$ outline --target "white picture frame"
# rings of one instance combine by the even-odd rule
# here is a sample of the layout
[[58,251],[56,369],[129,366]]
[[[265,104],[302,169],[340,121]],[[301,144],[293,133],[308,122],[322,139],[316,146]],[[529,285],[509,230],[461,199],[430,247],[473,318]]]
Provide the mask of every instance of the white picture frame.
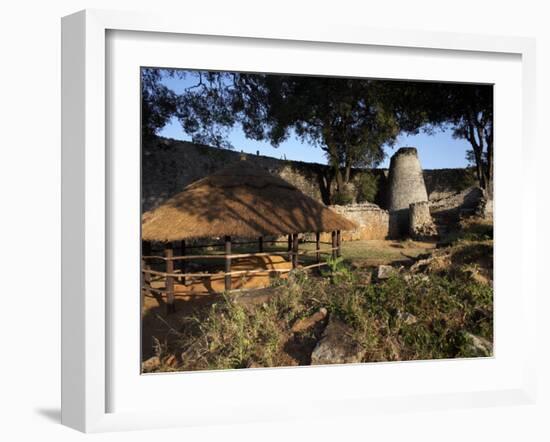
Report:
[[[176,17],[138,13],[86,10],[63,18],[62,25],[62,359],[62,423],[85,432],[209,424],[213,417],[202,414],[199,406],[194,414],[171,407],[128,411],[113,411],[109,405],[109,394],[113,386],[109,375],[113,358],[110,347],[109,326],[113,319],[108,297],[109,279],[109,246],[114,230],[108,228],[113,210],[109,184],[110,172],[106,125],[109,114],[107,95],[110,91],[106,75],[108,50],[107,32],[150,32],[165,35],[211,36],[262,41],[284,42],[291,45],[305,42],[357,47],[400,48],[404,51],[419,49],[473,53],[481,60],[487,54],[510,54],[521,58],[521,169],[526,176],[533,170],[535,87],[535,45],[533,39],[408,31],[392,32],[385,30],[354,28],[338,25],[320,27],[277,23],[270,26],[238,21],[222,22],[198,17],[184,24]],[[536,292],[533,279],[527,277],[527,269],[524,265],[521,271],[522,340],[525,348],[517,356],[522,374],[499,388],[478,388],[451,393],[440,387],[424,394],[414,393],[346,396],[337,392],[324,401],[314,397],[307,407],[258,404],[237,401],[233,410],[220,401],[214,414],[217,423],[242,422],[333,415],[357,415],[383,410],[389,412],[408,410],[533,403],[535,395],[534,341]],[[521,213],[522,257],[532,253],[535,215],[535,193],[522,188],[516,191],[523,204]],[[259,386],[280,370],[255,370],[244,383]],[[214,378],[212,373],[193,374],[195,382],[221,381],[242,376],[233,372]],[[339,371],[353,377],[361,367],[319,367],[314,370],[325,370],[323,376],[333,376]],[[287,381],[302,376],[304,372],[283,369]],[[405,364],[404,370],[412,373],[422,362]],[[378,364],[379,370],[392,370],[392,364]],[[164,376],[164,384],[176,381],[174,376]],[[465,366],[455,365],[454,370],[469,370],[467,360]],[[495,206],[498,213],[498,180]]]

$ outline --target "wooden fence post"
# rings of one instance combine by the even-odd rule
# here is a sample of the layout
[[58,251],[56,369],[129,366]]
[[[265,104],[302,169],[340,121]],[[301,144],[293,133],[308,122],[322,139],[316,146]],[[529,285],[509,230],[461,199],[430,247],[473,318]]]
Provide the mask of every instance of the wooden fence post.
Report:
[[[320,232],[316,232],[316,250],[319,250],[320,248]],[[320,253],[318,252],[316,252],[316,260],[318,264],[320,261]]]
[[297,268],[298,264],[298,247],[299,249],[298,240],[298,234],[293,234],[292,237],[292,267],[293,269]]
[[[167,275],[165,279],[165,286],[167,294],[167,314],[175,312],[174,293],[174,280],[173,276],[169,276]],[[173,257],[173,248],[172,243],[168,242],[165,247],[166,267],[166,273],[170,273],[170,274],[174,272],[174,262],[171,258]]]
[[263,236],[259,237],[259,252],[262,253],[263,251],[263,237],[261,237]]
[[142,256],[150,256],[151,254],[151,242],[149,241],[142,241]]
[[332,241],[332,258],[335,259],[337,255],[336,251],[337,243],[336,231],[332,231],[331,233]]
[[231,290],[231,275],[226,274],[231,272],[231,258],[228,256],[231,255],[231,237],[229,236],[225,236],[225,256],[226,254],[225,263],[225,290],[227,291]]

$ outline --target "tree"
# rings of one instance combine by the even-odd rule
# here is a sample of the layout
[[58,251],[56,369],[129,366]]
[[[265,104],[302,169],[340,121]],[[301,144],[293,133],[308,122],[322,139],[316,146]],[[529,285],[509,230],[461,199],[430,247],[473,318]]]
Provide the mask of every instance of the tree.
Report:
[[[466,139],[472,147],[471,156],[480,186],[488,190],[492,189],[493,159],[493,90],[491,85],[482,85],[401,81],[219,72],[145,69],[142,78],[143,109],[142,113],[144,137],[152,136],[174,115],[194,142],[230,148],[229,131],[239,123],[248,138],[260,141],[268,141],[276,147],[292,135],[323,150],[333,170],[338,192],[343,192],[350,179],[352,167],[376,167],[385,157],[383,147],[394,145],[399,133],[417,133],[420,129],[429,133],[441,128],[452,128],[454,137]],[[161,83],[162,76],[189,75],[197,81],[178,96]]]
[[414,108],[418,112],[422,113],[425,123],[424,130],[430,132],[440,128],[448,128],[452,129],[454,137],[467,140],[473,148],[467,154],[467,160],[474,164],[479,185],[488,191],[492,191],[493,163],[493,87],[489,85],[442,83],[421,83],[410,88],[404,106],[410,110]]
[[185,75],[183,71],[169,70],[153,68],[143,68],[141,71],[141,87],[142,109],[141,115],[142,123],[142,138],[146,140],[152,138],[157,134],[158,130],[163,128],[176,113],[177,96],[172,90],[162,83],[163,77],[177,76],[182,77]]
[[357,79],[257,74],[222,73],[199,73],[197,85],[189,89],[179,98],[178,117],[187,133],[192,135],[193,140],[218,145],[223,141],[222,129],[240,123],[247,137],[256,140],[267,140],[277,147],[293,133],[300,139],[322,149],[333,169],[338,192],[343,192],[346,185],[350,180],[352,167],[377,166],[384,158],[383,146],[394,143],[401,129],[396,115],[385,100],[384,89],[380,81]]
[[448,123],[453,127],[454,136],[468,140],[472,147],[471,156],[475,165],[477,178],[482,188],[492,193],[493,164],[493,87],[489,85],[453,85],[449,89],[447,112]]

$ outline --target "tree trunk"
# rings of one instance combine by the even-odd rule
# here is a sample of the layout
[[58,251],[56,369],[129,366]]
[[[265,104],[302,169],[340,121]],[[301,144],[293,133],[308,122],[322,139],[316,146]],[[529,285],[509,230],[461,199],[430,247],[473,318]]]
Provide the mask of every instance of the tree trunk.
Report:
[[340,168],[338,164],[334,164],[334,168],[335,176],[337,187],[337,192],[342,192],[344,189],[344,181]]
[[492,198],[493,188],[493,149],[492,136],[487,141],[487,150],[486,181],[486,186],[485,190],[487,191],[489,198]]
[[347,162],[345,166],[344,184],[348,184],[350,182],[351,174],[351,162]]
[[326,151],[329,157],[329,163],[332,167],[334,171],[334,175],[336,182],[336,188],[337,192],[343,191],[344,185],[344,180],[339,166],[339,162],[337,149],[334,143],[327,139],[328,138],[325,134]]

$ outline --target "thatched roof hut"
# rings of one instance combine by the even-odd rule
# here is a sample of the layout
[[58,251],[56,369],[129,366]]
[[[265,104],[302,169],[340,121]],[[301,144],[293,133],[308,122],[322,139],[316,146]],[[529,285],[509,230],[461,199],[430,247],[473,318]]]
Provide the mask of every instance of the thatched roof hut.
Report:
[[255,166],[251,162],[244,160],[236,163],[213,174],[191,184],[156,208],[144,214],[142,221],[142,240],[166,242],[200,238],[229,236],[251,238],[301,233],[352,230],[356,227],[353,223],[303,193],[290,183]]

